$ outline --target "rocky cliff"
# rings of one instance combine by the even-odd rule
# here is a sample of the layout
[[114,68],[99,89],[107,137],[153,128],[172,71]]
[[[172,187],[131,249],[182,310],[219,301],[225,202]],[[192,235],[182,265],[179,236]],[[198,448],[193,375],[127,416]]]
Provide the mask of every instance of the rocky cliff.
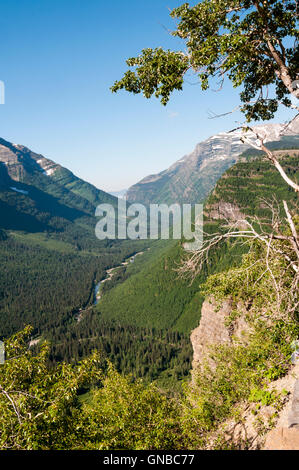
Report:
[[238,338],[239,341],[246,341],[246,336],[249,330],[247,324],[242,316],[231,325],[226,327],[226,321],[231,313],[232,311],[232,306],[230,301],[225,301],[219,308],[213,298],[210,298],[205,300],[202,306],[200,323],[198,327],[193,330],[190,337],[194,353],[193,356],[193,370],[207,358],[210,346],[217,344],[231,344],[234,338]]
[[[279,393],[284,392],[285,397],[283,406],[279,413],[271,406],[261,406],[257,416],[253,404],[244,403],[241,407],[241,418],[237,423],[234,419],[229,420],[221,426],[227,440],[242,448],[245,442],[249,449],[280,450],[299,450],[299,362],[291,368],[286,376],[270,384],[269,389]],[[231,344],[233,337],[245,341],[249,330],[246,322],[242,317],[231,327],[226,327],[226,321],[232,310],[231,302],[227,301],[218,308],[214,299],[210,298],[203,302],[200,325],[191,332],[191,341],[194,353],[193,358],[193,375],[199,365],[207,358],[209,363],[213,368],[213,360],[208,358],[209,347],[214,344]]]

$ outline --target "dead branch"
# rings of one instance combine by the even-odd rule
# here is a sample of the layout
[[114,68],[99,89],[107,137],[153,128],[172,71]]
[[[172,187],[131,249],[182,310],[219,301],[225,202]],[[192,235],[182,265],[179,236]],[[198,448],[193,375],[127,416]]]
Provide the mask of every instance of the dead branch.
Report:
[[[244,135],[240,138],[243,142],[258,150],[262,150],[266,155],[269,161],[273,164],[287,184],[299,194],[299,185],[295,182],[290,179],[280,164],[278,160],[275,156],[273,152],[272,152],[266,147],[264,143],[265,137],[259,135],[257,131],[253,128],[248,126],[241,126],[233,130],[243,129]],[[256,136],[256,140],[260,143],[255,143],[250,140],[249,136],[246,136],[246,132],[249,130]]]

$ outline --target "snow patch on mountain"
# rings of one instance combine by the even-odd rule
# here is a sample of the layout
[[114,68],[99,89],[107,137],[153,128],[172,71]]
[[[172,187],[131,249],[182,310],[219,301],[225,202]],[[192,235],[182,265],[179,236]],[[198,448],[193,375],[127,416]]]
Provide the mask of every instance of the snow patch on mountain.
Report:
[[40,158],[36,160],[36,162],[40,167],[43,174],[49,176],[53,175],[58,167],[54,162],[45,158]]
[[251,131],[241,128],[228,132],[221,132],[197,144],[193,152],[172,164],[168,169],[156,174],[149,175],[133,186],[128,190],[127,199],[132,202],[141,202],[146,203],[157,202],[190,202],[190,196],[197,202],[205,197],[214,184],[224,171],[236,162],[242,153],[252,147],[260,147],[259,136],[263,139],[265,143],[279,141],[285,136],[299,135],[299,117],[290,124],[265,124],[253,126]]
[[19,189],[15,187],[10,187],[10,189],[16,192],[20,193],[24,195],[28,195],[29,193],[28,191]]

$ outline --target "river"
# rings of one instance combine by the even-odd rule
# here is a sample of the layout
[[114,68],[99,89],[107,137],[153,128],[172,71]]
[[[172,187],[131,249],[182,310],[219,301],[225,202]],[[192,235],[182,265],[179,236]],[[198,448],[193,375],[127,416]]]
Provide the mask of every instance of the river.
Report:
[[131,263],[134,263],[136,256],[144,254],[143,250],[142,252],[139,252],[132,256],[128,258],[120,265],[110,269],[106,272],[107,275],[105,279],[101,280],[95,287],[94,294],[94,305],[97,305],[100,299],[101,299],[100,290],[101,285],[106,282],[111,280],[114,274],[115,270],[116,270],[122,266],[125,266]]

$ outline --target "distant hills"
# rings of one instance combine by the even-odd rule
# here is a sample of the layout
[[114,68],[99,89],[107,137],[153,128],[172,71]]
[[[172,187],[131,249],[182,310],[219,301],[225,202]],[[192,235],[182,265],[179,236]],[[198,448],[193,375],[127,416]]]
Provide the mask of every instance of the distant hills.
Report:
[[121,199],[125,199],[127,191],[129,190],[126,189],[122,189],[124,190],[115,191],[111,191],[108,193],[116,197]]
[[[192,153],[183,157],[166,170],[154,175],[150,175],[131,187],[127,193],[127,201],[136,202],[147,204],[154,203],[198,203],[203,201],[211,191],[222,174],[236,162],[241,154],[251,146],[241,142],[242,131],[237,130],[233,132],[224,132],[214,135],[197,145]],[[272,142],[272,148],[299,148],[299,118],[285,131],[283,137],[281,134],[285,126],[281,124],[268,124],[254,127],[266,138],[265,142]],[[248,131],[247,135],[250,139],[255,140],[254,135]]]

